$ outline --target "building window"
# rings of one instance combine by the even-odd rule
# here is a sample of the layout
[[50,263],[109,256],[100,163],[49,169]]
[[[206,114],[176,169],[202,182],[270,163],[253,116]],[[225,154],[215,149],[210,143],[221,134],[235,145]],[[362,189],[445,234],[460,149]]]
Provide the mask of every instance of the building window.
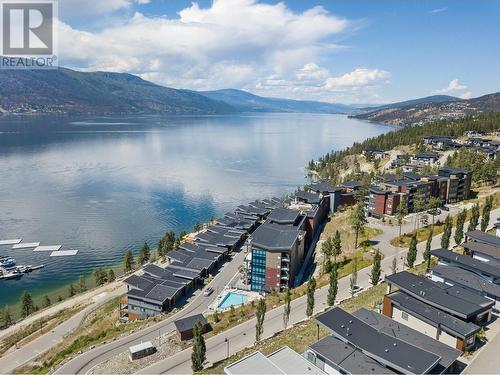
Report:
[[402,311],[401,314],[402,319],[406,320],[407,322],[408,320],[408,313],[404,311]]
[[266,251],[259,249],[255,248],[252,250],[251,271],[251,289],[255,291],[260,291],[264,290],[265,285],[266,267]]

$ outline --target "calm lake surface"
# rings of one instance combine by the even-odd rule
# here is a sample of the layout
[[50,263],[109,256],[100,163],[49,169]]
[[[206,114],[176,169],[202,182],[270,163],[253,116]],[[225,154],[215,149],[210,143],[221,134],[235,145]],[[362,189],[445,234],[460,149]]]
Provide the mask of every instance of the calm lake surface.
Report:
[[237,116],[203,117],[168,117],[30,118],[0,118],[0,239],[23,238],[24,242],[40,242],[44,245],[63,245],[63,249],[76,249],[80,252],[74,257],[49,257],[49,253],[35,253],[30,249],[12,250],[10,246],[0,246],[0,255],[14,256],[18,264],[46,264],[45,268],[26,275],[19,281],[0,281],[0,306],[17,302],[23,289],[41,295],[76,280],[80,274],[89,275],[94,267],[114,265],[120,262],[126,249],[137,250],[145,240],[153,247],[166,230],[190,230],[196,222],[203,222],[234,209],[237,205],[261,198],[284,195],[305,183],[304,168],[308,161],[334,149],[341,149],[366,138],[390,131],[391,127],[355,120],[339,115],[283,114],[250,114]]

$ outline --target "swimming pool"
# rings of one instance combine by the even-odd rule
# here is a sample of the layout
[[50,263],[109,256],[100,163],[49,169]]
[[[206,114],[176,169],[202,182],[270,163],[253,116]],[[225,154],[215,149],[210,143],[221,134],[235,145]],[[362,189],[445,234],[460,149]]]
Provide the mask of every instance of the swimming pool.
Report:
[[229,306],[234,306],[236,307],[241,305],[245,303],[246,302],[248,297],[246,295],[234,292],[228,292],[218,305],[218,308],[222,310],[229,308],[231,307]]

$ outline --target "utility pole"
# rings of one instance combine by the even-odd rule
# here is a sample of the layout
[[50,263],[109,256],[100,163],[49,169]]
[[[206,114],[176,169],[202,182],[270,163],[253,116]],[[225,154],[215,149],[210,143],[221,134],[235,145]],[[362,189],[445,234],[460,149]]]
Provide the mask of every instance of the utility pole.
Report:
[[230,358],[229,357],[229,339],[227,338],[225,338],[224,342],[228,343],[227,344],[227,354],[226,359]]

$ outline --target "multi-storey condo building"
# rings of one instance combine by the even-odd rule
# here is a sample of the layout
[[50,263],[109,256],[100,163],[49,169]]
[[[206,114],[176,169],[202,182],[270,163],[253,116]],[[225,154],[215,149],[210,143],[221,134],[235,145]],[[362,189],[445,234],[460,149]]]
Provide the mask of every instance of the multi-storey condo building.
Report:
[[256,229],[247,242],[251,250],[250,269],[250,281],[251,289],[255,291],[280,291],[289,286],[293,286],[296,276],[304,259],[305,229],[306,216],[303,212],[282,208],[276,208],[269,216],[266,222]]
[[461,201],[469,198],[470,194],[471,185],[472,177],[472,171],[468,171],[461,169],[446,167],[439,170],[439,176],[448,178],[448,182],[446,198],[447,203],[453,203]]

